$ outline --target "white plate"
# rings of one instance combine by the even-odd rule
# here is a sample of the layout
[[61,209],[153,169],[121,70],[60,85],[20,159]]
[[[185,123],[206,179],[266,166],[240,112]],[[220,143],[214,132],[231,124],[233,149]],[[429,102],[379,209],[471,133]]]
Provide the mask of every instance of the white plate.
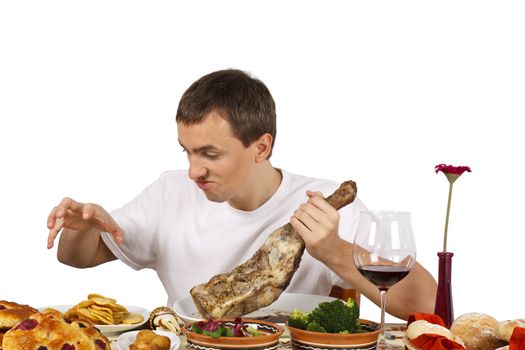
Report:
[[[132,306],[123,305],[130,313],[134,313],[142,315],[144,319],[142,322],[134,324],[105,325],[101,325],[95,324],[94,325],[101,333],[107,336],[113,336],[120,333],[134,329],[143,325],[148,321],[149,317],[149,311],[143,308]],[[66,311],[75,305],[58,305],[54,306],[50,306],[44,307],[39,308],[39,311],[43,311],[44,309],[49,308],[55,309],[63,313],[68,312]]]
[[[134,342],[139,331],[129,331],[131,332],[126,332],[120,335],[117,340],[118,350],[129,350],[129,346]],[[163,335],[169,337],[171,341],[171,345],[170,350],[174,350],[178,349],[180,345],[180,341],[179,337],[172,332],[168,332],[155,330],[154,332],[160,335]]]
[[[247,318],[263,318],[269,316],[290,315],[294,309],[299,309],[304,312],[312,311],[320,303],[334,300],[335,298],[327,296],[293,293],[283,293],[275,302],[270,305],[243,316]],[[195,322],[203,319],[197,310],[191,297],[192,296],[176,301],[173,306],[173,309],[180,318],[186,322]]]

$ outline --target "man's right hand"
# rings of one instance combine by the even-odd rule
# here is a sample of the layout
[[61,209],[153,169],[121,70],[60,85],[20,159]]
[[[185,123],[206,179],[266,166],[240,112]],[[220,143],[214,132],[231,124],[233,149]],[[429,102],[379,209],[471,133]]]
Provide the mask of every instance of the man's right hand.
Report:
[[101,232],[107,232],[113,235],[114,240],[118,244],[122,242],[122,230],[107,211],[97,204],[85,203],[77,202],[70,198],[65,197],[56,208],[54,207],[48,217],[47,226],[50,230],[49,232],[47,245],[48,249],[52,248],[56,238],[62,229],[69,229],[81,232],[84,231],[91,231],[94,229]]

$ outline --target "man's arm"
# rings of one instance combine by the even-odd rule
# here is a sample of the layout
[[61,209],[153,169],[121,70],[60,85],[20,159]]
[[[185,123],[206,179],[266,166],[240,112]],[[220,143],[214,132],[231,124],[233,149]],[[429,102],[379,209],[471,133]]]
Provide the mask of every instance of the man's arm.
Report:
[[[433,313],[434,309],[437,284],[435,280],[429,272],[416,262],[410,273],[406,277],[389,289],[387,296],[386,308],[388,313],[396,317],[406,320],[411,312],[418,312]],[[350,284],[378,306],[380,305],[380,293],[377,287],[362,276],[355,266],[352,259],[353,249],[353,245],[350,243],[341,239],[340,243],[330,253],[323,262],[337,274],[337,275]]]
[[64,229],[61,234],[58,245],[57,258],[61,263],[78,268],[83,268],[95,266],[117,259],[101,238],[99,230],[93,228],[89,232]]
[[95,204],[86,204],[77,202],[69,198],[64,198],[58,206],[53,208],[48,218],[47,225],[50,230],[49,232],[47,245],[49,249],[53,247],[54,241],[60,232],[62,231],[58,247],[57,257],[60,262],[72,266],[82,268],[95,266],[116,259],[116,258],[106,245],[101,238],[101,232],[107,232],[111,233],[117,243],[122,243],[122,231],[118,225],[107,211],[100,206]]
[[[324,263],[340,277],[351,285],[376,304],[380,306],[380,294],[378,288],[362,276],[353,263],[353,245],[340,237],[338,233],[339,221],[339,213],[325,201],[321,193],[317,192],[307,192],[308,200],[297,209],[291,219],[291,224],[304,240],[307,251],[315,258]],[[391,288],[387,294],[387,300],[386,304],[387,312],[399,318],[407,319],[409,314],[415,311],[433,313],[437,286],[436,282],[430,273],[423,268],[420,264],[416,263],[411,272],[402,280]]]

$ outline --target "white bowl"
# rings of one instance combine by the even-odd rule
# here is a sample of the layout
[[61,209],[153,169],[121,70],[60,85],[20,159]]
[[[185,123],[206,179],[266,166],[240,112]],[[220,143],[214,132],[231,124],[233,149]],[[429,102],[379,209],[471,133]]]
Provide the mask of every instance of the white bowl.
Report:
[[[335,300],[335,298],[327,296],[293,293],[282,293],[278,299],[273,303],[249,314],[243,316],[243,317],[253,319],[261,319],[275,323],[282,324],[287,320],[279,321],[271,316],[276,317],[280,315],[285,316],[289,316],[295,309],[299,309],[304,312],[310,311],[317,307],[320,302],[329,302]],[[191,296],[179,300],[174,303],[173,308],[175,312],[185,323],[189,323],[203,320],[202,316],[198,313]]]
[[[130,313],[134,313],[139,314],[144,318],[142,322],[134,324],[103,325],[95,324],[94,325],[101,333],[108,337],[113,337],[126,331],[132,330],[139,327],[143,325],[148,321],[149,317],[149,311],[145,309],[140,307],[123,305]],[[67,312],[73,305],[57,305],[44,307],[39,308],[39,312],[49,308],[57,310],[63,313]]]

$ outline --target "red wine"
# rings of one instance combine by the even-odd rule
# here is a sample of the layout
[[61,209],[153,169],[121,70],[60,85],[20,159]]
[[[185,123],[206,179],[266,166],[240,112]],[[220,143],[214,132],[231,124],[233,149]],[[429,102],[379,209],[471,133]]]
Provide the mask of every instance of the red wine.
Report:
[[380,289],[386,290],[387,289],[405,277],[410,271],[410,269],[406,267],[397,266],[379,265],[366,265],[359,267],[359,270],[364,277],[374,284]]

